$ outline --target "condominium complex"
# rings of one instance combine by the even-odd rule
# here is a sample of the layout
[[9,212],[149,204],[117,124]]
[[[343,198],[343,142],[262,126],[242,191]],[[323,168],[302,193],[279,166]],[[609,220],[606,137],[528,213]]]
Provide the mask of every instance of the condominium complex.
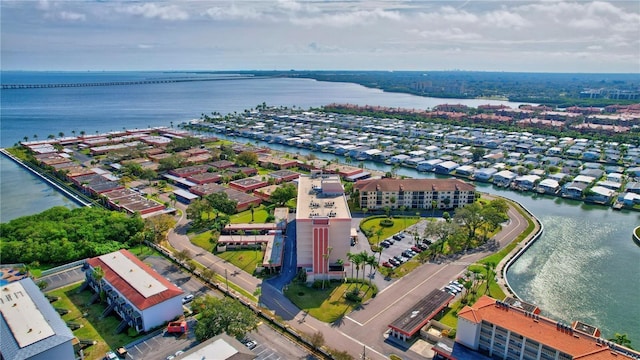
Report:
[[359,181],[355,186],[359,193],[360,207],[369,209],[396,208],[417,209],[432,209],[434,205],[438,209],[449,209],[461,207],[475,201],[475,186],[471,184],[458,179],[398,179],[384,178]]
[[640,353],[600,338],[600,331],[596,328],[578,321],[568,325],[539,315],[539,309],[520,306],[518,301],[508,303],[483,296],[474,305],[463,308],[458,315],[456,342],[495,359],[541,360],[574,360],[640,359]]
[[115,311],[123,320],[119,327],[123,329],[129,326],[136,330],[145,332],[162,325],[166,322],[174,319],[183,314],[182,301],[183,291],[156,272],[127,250],[118,251],[92,258],[87,261],[89,268],[86,274],[87,283],[97,292],[105,291],[108,306],[103,315]]
[[330,175],[314,172],[309,176],[303,176],[299,177],[297,204],[296,224],[297,252],[297,264],[299,268],[305,269],[308,282],[330,278],[342,278],[344,274],[343,262],[347,264],[346,257],[350,247],[351,225],[351,216],[342,184],[338,175]]

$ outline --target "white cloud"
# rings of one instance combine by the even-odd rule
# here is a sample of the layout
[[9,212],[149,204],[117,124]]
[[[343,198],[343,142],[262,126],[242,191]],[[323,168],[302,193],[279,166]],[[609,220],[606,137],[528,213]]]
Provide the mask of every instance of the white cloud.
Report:
[[602,50],[603,48],[602,46],[598,45],[591,45],[586,47],[588,48],[586,49],[590,50],[594,50],[594,51],[598,50]]
[[397,21],[402,19],[402,16],[396,11],[387,11],[380,8],[376,8],[372,10],[365,10],[345,11],[330,13],[325,13],[318,16],[292,17],[291,22],[296,25],[311,26],[323,25],[335,27],[345,27],[368,24],[381,20],[393,20]]
[[142,4],[136,4],[119,7],[117,11],[131,15],[142,16],[146,18],[157,18],[163,20],[168,20],[172,21],[179,20],[185,20],[189,19],[189,14],[176,5],[164,5],[153,3],[146,3]]
[[61,11],[59,14],[59,18],[63,20],[74,21],[85,21],[86,19],[86,15],[81,13],[66,11]]
[[205,12],[211,19],[218,20],[244,20],[257,19],[263,17],[263,14],[254,8],[248,7],[238,7],[233,3],[230,7],[214,7],[208,8]]
[[457,27],[453,27],[455,28],[450,28],[434,30],[429,31],[425,30],[422,31],[414,29],[409,31],[410,34],[414,34],[424,38],[432,40],[434,42],[466,41],[473,41],[478,40],[482,38],[482,36],[476,33],[466,32],[461,29]]
[[515,12],[511,12],[506,10],[496,10],[488,13],[484,15],[486,25],[491,27],[504,28],[509,28],[518,29],[530,26],[531,22],[523,17],[519,14]]

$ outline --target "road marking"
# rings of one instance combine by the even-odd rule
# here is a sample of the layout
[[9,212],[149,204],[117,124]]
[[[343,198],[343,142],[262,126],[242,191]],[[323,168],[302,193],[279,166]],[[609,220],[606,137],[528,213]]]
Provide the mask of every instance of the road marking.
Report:
[[372,348],[366,344],[354,338],[340,330],[338,330],[339,333],[346,337],[362,346],[363,346],[368,350],[384,358],[385,359],[387,359],[387,356],[383,354]]
[[398,302],[402,300],[407,296],[412,293],[415,289],[419,287],[445,269],[450,265],[448,264],[447,264],[427,278],[415,286],[414,287],[413,289],[397,299],[397,300],[390,304],[386,307],[370,318],[363,324],[360,326],[364,326],[374,319],[376,318]]
[[363,324],[348,316],[345,316],[344,318],[349,320],[362,327],[363,326],[364,326]]

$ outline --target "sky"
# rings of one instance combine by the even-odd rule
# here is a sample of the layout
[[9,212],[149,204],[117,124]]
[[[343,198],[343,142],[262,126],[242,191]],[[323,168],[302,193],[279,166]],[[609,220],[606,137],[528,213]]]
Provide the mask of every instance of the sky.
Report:
[[269,0],[200,0],[133,1],[125,0],[1,0],[0,5],[0,69],[5,70],[391,70],[449,70],[534,72],[640,73],[640,1],[515,1],[327,0],[323,1]]

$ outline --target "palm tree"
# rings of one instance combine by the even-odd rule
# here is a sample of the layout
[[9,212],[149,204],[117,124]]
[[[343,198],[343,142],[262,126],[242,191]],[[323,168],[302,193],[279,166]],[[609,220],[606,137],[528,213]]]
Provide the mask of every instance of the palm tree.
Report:
[[[370,274],[375,274],[375,270],[373,269],[377,269],[377,266],[378,262],[376,258],[375,254],[371,254],[373,255],[367,255],[365,262],[366,264],[370,266]],[[371,283],[371,278],[369,282]]]
[[432,217],[435,217],[435,210],[437,206],[437,202],[436,200],[432,200],[431,202],[432,210]]
[[349,263],[350,261],[352,265],[351,267],[352,271],[352,275],[351,278],[353,278],[353,274],[355,261],[356,254],[349,252],[346,254],[348,261],[349,259]]
[[[326,261],[326,280],[330,279],[329,278],[329,260],[332,249],[333,248],[329,246],[326,250],[326,253],[322,255],[324,260]],[[325,285],[325,278],[323,277],[322,285],[322,289],[324,289]]]
[[631,341],[627,338],[627,334],[625,334],[615,333],[614,338],[609,339],[609,341],[612,341],[617,344],[620,345],[628,347],[631,343]]
[[342,267],[342,268],[343,278],[344,276],[344,260],[340,258],[336,260],[336,264]]
[[364,252],[359,253],[354,255],[354,257],[352,261],[356,268],[356,280],[359,276],[359,273],[360,267],[364,262],[364,260],[363,253],[366,255],[366,252],[362,251]]

